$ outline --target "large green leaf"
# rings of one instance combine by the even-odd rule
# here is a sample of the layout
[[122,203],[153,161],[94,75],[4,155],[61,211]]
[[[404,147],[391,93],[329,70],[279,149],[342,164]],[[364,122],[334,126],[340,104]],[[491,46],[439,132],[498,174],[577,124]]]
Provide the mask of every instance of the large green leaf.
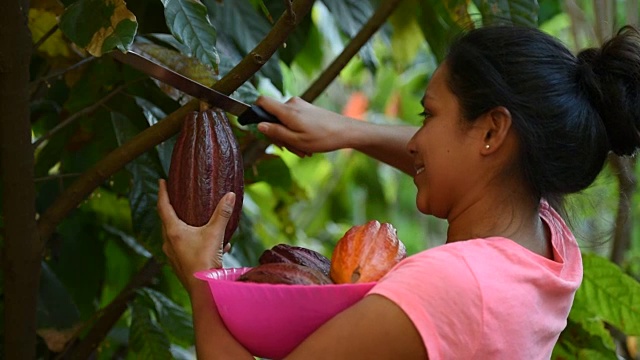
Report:
[[193,55],[203,63],[211,66],[217,71],[218,65],[220,61],[216,48],[216,37],[217,35],[215,27],[211,24],[207,15],[207,9],[203,4],[196,0],[162,0],[165,10],[165,16],[168,28],[176,38],[190,49]]
[[185,310],[163,294],[155,290],[149,288],[145,288],[138,291],[147,298],[155,311],[156,317],[164,332],[168,334],[172,340],[182,345],[187,346],[193,344],[194,338],[193,325],[191,316]]
[[[213,0],[203,0],[209,10],[210,16],[214,19],[213,21],[221,35],[222,40],[222,33],[226,39],[230,40],[243,56],[250,53],[269,32],[271,30],[271,26],[267,20],[252,6],[250,2],[245,0],[220,2]],[[279,90],[283,91],[283,80],[279,65],[279,59],[276,52],[263,66],[258,73],[269,79]]]
[[415,8],[415,15],[423,35],[427,41],[437,61],[440,62],[444,59],[449,45],[454,38],[462,31],[462,29],[471,25],[467,11],[467,2],[463,0],[459,0],[444,2],[440,0],[408,0],[408,3],[403,5]]
[[538,23],[538,14],[539,6],[537,0],[474,0],[474,4],[478,7],[482,15],[484,24],[495,24],[504,23],[521,25],[535,27]]
[[584,276],[583,281],[576,294],[574,307],[584,313],[610,324],[628,335],[640,335],[640,283],[622,272],[619,267],[605,258],[592,254],[585,254],[583,258],[584,266]]
[[48,265],[43,262],[38,294],[37,317],[38,328],[43,328],[66,329],[70,328],[80,320],[80,315],[78,309],[69,293],[62,283]]
[[104,53],[116,48],[125,51],[132,43],[137,30],[137,21],[135,15],[128,10],[123,0],[79,0],[68,7],[60,18],[60,28],[66,36],[79,46],[85,49],[94,56],[100,56]]
[[146,360],[155,360],[172,359],[169,340],[160,327],[153,320],[150,313],[150,309],[144,306],[142,301],[136,300],[132,306],[132,317],[129,338],[130,346],[135,355],[135,359]]
[[[329,10],[334,18],[338,27],[350,38],[354,37],[373,14],[374,10],[369,1],[355,0],[321,0]],[[376,68],[378,64],[370,41],[360,50],[359,55],[366,66],[372,70]]]
[[595,334],[582,324],[569,320],[567,326],[560,335],[559,339],[554,348],[552,355],[552,360],[564,360],[568,359],[585,360],[617,360],[615,349],[611,345],[611,340],[610,335],[607,340],[607,333],[603,338],[602,334]]
[[[161,223],[156,209],[158,186],[158,179],[166,177],[161,163],[154,148],[136,159],[125,166],[132,176],[132,184],[129,197],[132,215],[132,223],[136,237],[155,257],[163,258],[162,245]],[[122,144],[139,132],[141,129],[135,127],[129,118],[120,113],[112,112],[112,123],[119,143]]]

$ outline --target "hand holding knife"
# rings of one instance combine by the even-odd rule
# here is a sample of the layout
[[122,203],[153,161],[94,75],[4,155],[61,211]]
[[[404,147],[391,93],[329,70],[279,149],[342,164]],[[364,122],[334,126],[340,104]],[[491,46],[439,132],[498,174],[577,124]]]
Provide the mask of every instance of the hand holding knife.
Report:
[[135,52],[129,51],[125,53],[115,50],[111,53],[115,59],[132,67],[148,75],[185,93],[208,103],[212,106],[220,108],[234,115],[238,116],[238,121],[241,125],[254,124],[261,122],[281,123],[277,118],[260,107],[256,105],[250,105],[234,99],[209,87],[205,86]]

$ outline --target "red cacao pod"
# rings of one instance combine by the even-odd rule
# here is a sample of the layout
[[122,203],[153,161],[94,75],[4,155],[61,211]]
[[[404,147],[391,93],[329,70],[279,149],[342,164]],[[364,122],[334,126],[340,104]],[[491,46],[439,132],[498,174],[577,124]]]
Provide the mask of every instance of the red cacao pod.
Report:
[[293,263],[313,268],[323,273],[324,275],[329,276],[330,268],[331,264],[328,258],[316,251],[302,247],[294,246],[286,244],[279,244],[269,249],[264,251],[257,261],[261,264],[274,263]]
[[332,284],[331,279],[315,269],[305,266],[293,263],[267,263],[256,266],[239,277],[236,281],[277,284],[300,285],[319,285]]
[[336,245],[332,254],[330,276],[334,283],[357,283],[377,281],[399,262],[406,257],[406,249],[403,243],[398,239],[395,228],[391,224],[383,223],[374,220],[362,225],[354,226],[348,230]]
[[178,217],[187,224],[194,226],[202,226],[207,223],[221,198],[228,192],[233,192],[237,195],[233,211],[225,230],[224,242],[225,246],[238,226],[241,212],[244,192],[244,177],[242,160],[237,141],[233,133],[228,119],[224,111],[220,109],[214,108],[198,112],[193,112],[187,115],[184,121],[173,150],[168,179],[168,193],[170,201]]

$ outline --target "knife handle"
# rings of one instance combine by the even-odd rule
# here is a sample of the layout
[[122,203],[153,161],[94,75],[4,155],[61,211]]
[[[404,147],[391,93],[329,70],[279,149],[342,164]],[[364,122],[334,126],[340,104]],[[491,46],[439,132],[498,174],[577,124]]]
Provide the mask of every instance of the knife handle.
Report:
[[252,105],[252,106],[241,114],[238,118],[239,124],[244,125],[253,124],[257,124],[261,122],[280,123],[280,121],[273,115],[267,112],[261,107],[256,105]]

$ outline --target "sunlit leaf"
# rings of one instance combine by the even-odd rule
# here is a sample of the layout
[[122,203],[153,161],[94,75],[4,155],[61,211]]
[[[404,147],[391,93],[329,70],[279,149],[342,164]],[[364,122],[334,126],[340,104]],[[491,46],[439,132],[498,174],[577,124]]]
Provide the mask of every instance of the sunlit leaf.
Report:
[[583,258],[584,268],[584,276],[583,281],[576,294],[575,305],[581,307],[581,311],[610,324],[628,335],[640,335],[640,283],[622,272],[618,266],[604,258],[591,254],[585,254]]
[[[178,73],[203,85],[209,87],[214,84],[217,77],[216,73],[211,66],[204,64],[197,59],[184,55],[177,51],[154,44],[150,43],[136,43],[134,46],[135,50],[177,72]],[[159,87],[164,92],[174,100],[185,102],[191,100],[191,96],[180,91],[163,82],[154,79],[154,81]]]
[[207,9],[203,4],[196,0],[162,0],[165,10],[165,17],[167,25],[174,36],[191,50],[192,54],[204,64],[212,66],[217,71],[218,65],[220,61],[216,49],[216,28],[211,24],[207,15]]
[[79,46],[95,56],[100,56],[104,53],[114,49],[125,51],[132,43],[136,33],[138,24],[135,15],[128,10],[123,0],[79,0],[66,8],[60,19],[60,28],[66,36]]
[[153,320],[150,314],[150,310],[143,305],[141,301],[134,301],[132,308],[132,315],[129,339],[130,345],[135,354],[135,359],[146,360],[168,360],[172,359],[169,340],[162,330]]
[[[56,14],[52,12],[35,8],[29,9],[29,28],[32,38],[34,44],[38,42],[45,34],[58,24],[58,20]],[[71,54],[68,46],[62,35],[62,32],[58,29],[51,35],[39,46],[38,50],[42,51],[51,57],[58,56],[68,57]]]

